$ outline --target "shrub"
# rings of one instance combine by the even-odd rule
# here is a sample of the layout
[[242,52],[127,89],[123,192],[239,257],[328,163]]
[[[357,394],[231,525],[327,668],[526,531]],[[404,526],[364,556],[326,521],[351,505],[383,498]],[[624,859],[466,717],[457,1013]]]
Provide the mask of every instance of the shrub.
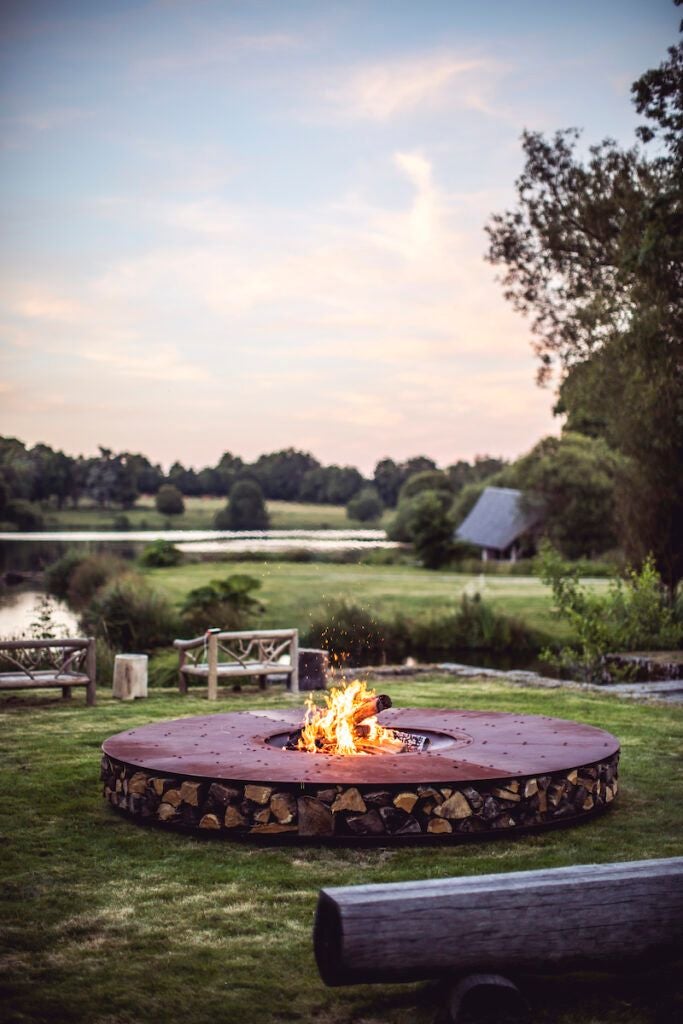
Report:
[[69,580],[67,594],[69,602],[77,609],[81,609],[91,601],[99,589],[110,580],[126,570],[126,565],[124,561],[116,556],[105,554],[97,554],[85,557],[75,568]]
[[312,622],[304,632],[303,640],[304,645],[329,651],[331,665],[342,665],[346,663],[353,665],[378,664],[390,660],[401,660],[405,653],[398,654],[401,643],[396,631],[395,623],[382,621],[360,606],[352,602],[341,600],[329,605],[322,618]]
[[230,493],[229,500],[224,510],[217,513],[214,519],[214,528],[221,530],[266,530],[269,526],[269,518],[261,488],[255,480],[244,479],[235,483]]
[[304,644],[329,650],[333,664],[364,665],[403,661],[408,654],[424,661],[440,661],[455,657],[464,650],[498,653],[510,652],[534,654],[538,649],[538,637],[521,622],[496,612],[477,595],[470,597],[464,595],[458,608],[450,613],[412,621],[401,615],[387,620],[380,619],[358,605],[344,601],[330,605],[322,618],[311,623],[303,637]]
[[183,514],[185,510],[183,497],[178,488],[171,484],[164,484],[159,489],[155,497],[155,507],[160,514],[167,516],[174,516]]
[[100,589],[82,616],[83,626],[105,640],[116,651],[144,651],[169,644],[178,633],[178,617],[167,600],[150,588],[146,581],[136,574],[130,573],[113,579]]
[[158,540],[145,547],[139,558],[139,562],[142,566],[152,568],[163,568],[176,566],[182,562],[183,557],[182,552],[178,550],[173,543],[163,540]]
[[131,529],[131,522],[129,518],[126,514],[122,513],[116,515],[113,520],[113,529],[119,531],[127,531]]
[[69,587],[74,572],[88,556],[74,549],[69,549],[59,558],[48,566],[45,571],[45,582],[47,591],[60,599],[67,599]]
[[368,522],[379,519],[383,512],[384,507],[375,488],[369,487],[364,488],[349,501],[346,507],[347,517],[362,522]]
[[453,549],[453,534],[454,522],[450,510],[452,495],[448,490],[427,490],[418,492],[414,497],[402,498],[399,503],[396,516],[389,528],[389,536],[394,540],[412,543],[419,559],[426,568],[437,568],[447,562],[451,557]]
[[44,521],[41,511],[36,506],[23,499],[14,499],[7,502],[2,516],[17,526],[19,530],[32,531],[43,529]]
[[211,627],[218,627],[222,629],[240,629],[246,626],[251,616],[262,611],[262,605],[252,596],[252,592],[260,588],[261,584],[260,580],[245,574],[233,574],[222,580],[215,580],[188,593],[181,609],[181,613],[184,625],[200,633]]
[[577,639],[576,643],[556,651],[543,651],[542,658],[591,680],[601,680],[603,676],[603,658],[605,654],[640,649],[665,649],[680,646],[683,641],[683,623],[677,613],[676,607],[669,604],[666,593],[651,556],[647,558],[639,571],[632,569],[627,571],[625,578],[614,579],[606,595],[590,593],[579,583],[579,570],[564,561],[551,545],[545,543],[541,549],[538,562],[540,577],[551,587],[559,616],[569,622]]

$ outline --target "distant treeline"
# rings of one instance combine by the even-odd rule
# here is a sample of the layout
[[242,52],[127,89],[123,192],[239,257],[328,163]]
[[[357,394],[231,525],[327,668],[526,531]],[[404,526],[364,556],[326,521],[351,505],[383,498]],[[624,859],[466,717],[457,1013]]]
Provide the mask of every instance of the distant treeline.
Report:
[[[50,502],[60,508],[86,501],[101,507],[131,508],[141,494],[156,494],[163,484],[172,484],[185,496],[228,496],[235,483],[244,479],[256,480],[267,499],[322,504],[346,504],[365,487],[373,486],[385,507],[395,507],[402,486],[408,478],[418,473],[436,469],[436,463],[423,455],[398,463],[386,457],[377,463],[372,478],[366,478],[353,466],[323,465],[311,454],[290,448],[262,455],[251,463],[226,451],[216,465],[196,470],[175,462],[167,473],[141,453],[117,452],[101,447],[99,456],[75,458],[41,443],[30,448],[18,439],[0,437],[0,520],[13,523],[22,528],[31,528],[38,512],[35,506]],[[504,459],[477,457],[472,464],[462,459],[445,469],[455,494],[466,485],[480,481],[505,467]]]

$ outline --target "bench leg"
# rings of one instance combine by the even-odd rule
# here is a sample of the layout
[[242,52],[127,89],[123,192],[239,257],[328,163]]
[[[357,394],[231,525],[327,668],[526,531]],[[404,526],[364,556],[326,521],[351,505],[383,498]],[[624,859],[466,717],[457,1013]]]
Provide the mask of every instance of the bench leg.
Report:
[[71,699],[72,695],[72,686],[64,686],[60,689],[62,689],[62,699],[67,699],[65,700]]
[[187,694],[188,687],[187,683],[187,679],[183,671],[186,659],[186,652],[183,650],[179,650],[179,674],[178,681],[180,694],[184,695]]
[[96,703],[96,643],[94,638],[90,638],[86,658],[86,671],[89,681],[86,687],[86,702],[88,706],[94,706]]
[[459,1024],[466,1020],[479,1019],[489,1021],[505,1020],[511,1024],[530,1024],[529,1008],[516,985],[508,978],[498,974],[467,974],[458,980],[450,990],[444,1010],[437,1019],[447,1024]]

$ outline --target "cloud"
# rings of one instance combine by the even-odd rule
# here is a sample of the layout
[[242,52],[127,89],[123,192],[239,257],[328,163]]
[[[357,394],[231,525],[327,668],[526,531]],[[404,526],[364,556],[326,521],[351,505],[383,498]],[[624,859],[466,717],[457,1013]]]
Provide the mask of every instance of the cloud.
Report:
[[[105,400],[115,380],[122,379],[121,394],[131,407],[125,431],[112,417],[106,443],[162,445],[149,451],[158,459],[198,450],[197,461],[211,461],[207,438],[250,457],[280,442],[312,448],[321,457],[364,465],[384,452],[402,457],[422,449],[445,461],[489,449],[511,455],[530,445],[551,422],[548,395],[535,392],[527,326],[507,307],[480,255],[485,243],[473,207],[489,208],[490,193],[450,194],[440,185],[439,166],[425,150],[404,148],[386,156],[382,168],[393,202],[373,202],[359,195],[295,210],[241,206],[213,198],[183,204],[157,200],[136,207],[142,236],[155,242],[76,281],[6,282],[6,317],[23,360],[28,338],[34,347],[87,382],[73,398],[79,407],[95,393]],[[196,418],[186,412],[180,441],[177,422],[169,423],[167,434],[151,424],[168,415],[169,397],[183,405],[189,382],[200,401]],[[39,364],[28,386],[53,384]],[[410,187],[407,198],[393,186],[402,181]],[[139,426],[140,438],[131,442],[132,425]],[[123,205],[120,217],[133,216]]]
[[327,100],[337,113],[346,117],[382,121],[417,111],[449,105],[491,113],[490,91],[504,69],[503,65],[491,60],[462,58],[442,53],[415,58],[411,57],[359,67],[348,72],[340,85],[326,89]]

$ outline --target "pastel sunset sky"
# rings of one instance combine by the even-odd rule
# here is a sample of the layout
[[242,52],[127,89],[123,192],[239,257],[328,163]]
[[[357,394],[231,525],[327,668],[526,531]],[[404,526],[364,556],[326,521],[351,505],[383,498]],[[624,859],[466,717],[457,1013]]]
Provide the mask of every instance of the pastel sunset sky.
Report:
[[508,307],[483,256],[487,216],[512,204],[514,180],[521,170],[520,131],[582,126],[586,145],[609,135],[630,146],[636,122],[628,87],[646,68],[658,65],[675,39],[680,11],[668,0],[486,0],[348,0],[341,2],[282,0],[3,0],[0,36],[2,233],[0,257],[0,432],[90,455],[99,444],[199,466],[214,463],[226,448],[246,458],[289,445],[312,451],[323,462],[353,463],[368,472],[379,458],[428,454],[444,465],[482,452],[514,457],[560,425],[552,418],[553,391],[536,387],[529,326]]

